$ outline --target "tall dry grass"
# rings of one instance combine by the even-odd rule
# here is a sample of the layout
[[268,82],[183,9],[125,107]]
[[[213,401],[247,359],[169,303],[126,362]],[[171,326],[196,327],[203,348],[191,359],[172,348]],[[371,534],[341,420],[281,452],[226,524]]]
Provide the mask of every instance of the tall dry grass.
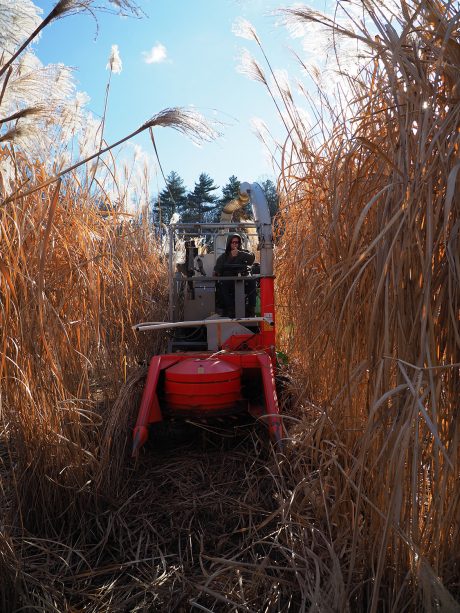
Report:
[[[1,575],[0,604],[1,611],[11,611],[20,606],[34,606],[44,611],[65,609],[59,605],[46,578],[37,579],[37,572],[60,574],[53,561],[60,560],[72,568],[75,554],[74,536],[94,544],[91,528],[84,537],[89,512],[107,506],[107,480],[100,477],[104,466],[111,459],[112,443],[106,432],[110,409],[127,376],[138,369],[138,363],[157,351],[159,340],[136,337],[131,327],[133,321],[164,317],[166,312],[165,265],[157,242],[147,225],[120,211],[111,210],[110,203],[100,209],[101,196],[94,198],[83,186],[83,177],[68,176],[25,197],[14,198],[0,207],[0,284],[1,306],[0,420],[1,428],[0,448],[1,518],[0,571]],[[0,156],[13,161],[17,186],[26,184],[32,175],[37,183],[46,183],[47,176],[41,164],[34,165],[10,148],[2,148]],[[128,427],[119,424],[119,436],[129,437]]]
[[[460,208],[458,182],[460,50],[458,13],[451,2],[414,1],[397,3],[397,21],[377,2],[363,2],[363,22],[345,25],[304,7],[287,11],[288,19],[303,24],[321,24],[337,39],[358,39],[368,57],[358,75],[343,74],[339,99],[324,98],[317,110],[319,122],[308,138],[286,143],[282,178],[283,200],[278,265],[278,291],[286,305],[283,315],[285,342],[292,357],[300,393],[300,424],[292,433],[297,453],[289,469],[300,484],[307,471],[316,470],[322,479],[320,509],[328,518],[329,546],[341,571],[341,591],[351,610],[457,610],[452,594],[459,598],[460,504],[459,487],[460,461],[458,406],[460,353],[460,271],[459,248]],[[299,515],[305,514],[309,497],[298,485],[291,501]]]
[[[0,224],[2,235],[1,258],[2,319],[1,403],[2,424],[8,430],[10,461],[18,475],[20,508],[26,525],[44,504],[56,513],[69,504],[68,496],[91,480],[97,464],[98,434],[103,404],[114,399],[128,369],[155,349],[139,342],[131,329],[132,322],[153,315],[162,318],[165,312],[164,265],[160,258],[158,246],[147,228],[138,223],[130,223],[130,216],[98,210],[94,200],[71,178],[0,207]],[[26,162],[22,162],[16,158],[17,182],[22,183],[31,171]],[[38,164],[33,170],[38,182],[45,179]],[[3,148],[1,156],[10,156],[11,152]]]
[[[145,225],[127,223],[126,218],[97,209],[80,174],[66,173],[59,182],[14,149],[3,148],[0,155],[13,163],[14,185],[1,186],[9,201],[0,208],[1,325],[0,538],[0,601],[2,610],[99,611],[456,611],[459,594],[458,381],[459,350],[458,161],[458,15],[447,1],[393,2],[397,19],[392,27],[381,4],[370,0],[360,4],[366,28],[355,15],[348,25],[300,7],[289,13],[291,20],[322,25],[334,34],[329,40],[360,40],[359,49],[367,55],[358,75],[343,75],[336,100],[321,88],[311,110],[318,122],[310,132],[293,93],[270,66],[272,82],[256,64],[251,69],[272,92],[290,137],[283,147],[277,271],[281,340],[290,357],[292,405],[284,420],[290,432],[284,457],[269,454],[264,433],[245,428],[233,439],[226,430],[216,436],[205,430],[179,445],[169,438],[149,449],[136,464],[125,461],[126,429],[140,391],[143,370],[127,369],[127,383],[123,386],[125,357],[130,365],[156,351],[151,336],[141,342],[131,334],[130,322],[162,317],[164,308],[164,265]],[[244,33],[263,45],[250,27]]]

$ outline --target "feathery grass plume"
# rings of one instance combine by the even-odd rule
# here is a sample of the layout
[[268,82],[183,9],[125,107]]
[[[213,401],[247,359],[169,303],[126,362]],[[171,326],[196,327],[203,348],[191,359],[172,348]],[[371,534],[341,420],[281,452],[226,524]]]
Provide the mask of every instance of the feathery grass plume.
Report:
[[[287,309],[281,311],[283,341],[289,349],[300,385],[303,380],[301,403],[302,422],[292,430],[296,450],[302,450],[292,481],[300,483],[309,466],[314,466],[327,492],[323,507],[312,508],[314,524],[326,513],[331,560],[340,565],[342,603],[354,610],[376,612],[384,601],[390,611],[409,601],[411,610],[434,608],[441,600],[455,611],[454,599],[459,598],[457,553],[460,544],[458,480],[460,457],[457,411],[460,353],[459,331],[460,279],[454,254],[458,239],[460,200],[456,196],[459,107],[457,103],[459,15],[449,2],[405,1],[386,9],[381,2],[362,2],[363,18],[351,26],[307,8],[287,9],[289,18],[330,28],[332,39],[339,35],[358,41],[357,54],[367,47],[366,61],[356,70],[342,64],[336,72],[351,85],[332,99],[319,89],[316,113],[322,138],[307,138],[301,147],[288,143],[280,185],[284,190],[280,226],[277,283]],[[308,511],[306,499],[299,497],[298,524]],[[291,541],[292,556],[306,555],[299,542]]]
[[41,10],[30,0],[23,0],[20,2],[13,2],[6,0],[0,0],[0,47],[5,54],[11,55],[15,50],[30,34],[39,25]]
[[116,45],[112,45],[108,63],[106,67],[112,73],[116,74],[120,74],[122,70],[122,63],[119,51],[118,45],[114,44]]
[[255,81],[257,81],[267,86],[267,80],[263,71],[260,65],[254,57],[250,53],[247,49],[242,49],[240,54],[239,63],[237,71]]
[[53,15],[52,19],[56,19],[65,16],[83,12],[104,11],[114,12],[123,16],[133,15],[134,16],[141,16],[141,11],[137,3],[131,0],[105,0],[100,4],[96,4],[94,0],[60,0],[49,14]]
[[[122,62],[119,53],[118,45],[112,45],[108,63],[105,68],[109,71],[109,76],[106,88],[103,113],[99,128],[99,143],[98,147],[101,151],[104,139],[104,131],[107,111],[110,89],[112,74],[120,74],[122,70]],[[88,189],[90,190],[96,175],[99,159],[97,157],[91,171],[91,178]]]
[[[267,65],[273,81],[274,86],[269,83],[262,69],[259,64],[249,53],[246,49],[242,51],[238,70],[250,78],[263,83],[272,99],[282,121],[288,136],[292,131],[297,132],[299,126],[292,115],[292,98],[289,91],[283,90],[283,84],[278,81],[277,75],[272,66],[259,37],[255,29],[250,22],[241,18],[233,24],[233,31],[235,35],[249,40],[254,40],[257,44]],[[283,111],[277,99],[278,94],[281,98],[281,104],[285,106]],[[298,134],[298,139],[305,135]]]
[[52,177],[25,191],[11,195],[3,201],[3,205],[7,204],[17,198],[23,198],[33,194],[41,189],[50,185],[63,176],[73,171],[114,148],[126,142],[135,136],[148,129],[150,130],[154,127],[170,127],[191,138],[192,141],[199,144],[216,138],[219,134],[201,114],[193,110],[177,107],[165,109],[161,111],[139,127],[138,129],[112,144],[107,146],[102,149],[62,170]]
[[251,129],[264,146],[270,162],[273,163],[277,170],[277,172],[281,172],[281,167],[278,161],[280,157],[279,152],[279,146],[275,139],[274,140],[265,122],[261,118],[253,117],[251,120]]
[[22,136],[24,135],[24,129],[21,125],[17,127],[11,128],[11,129],[0,135],[0,142],[4,142],[17,140],[18,139]]
[[[25,53],[18,62],[8,72],[9,78],[3,94],[1,107],[4,120],[0,128],[0,135],[17,127],[21,128],[15,135],[14,144],[23,150],[28,150],[32,156],[38,159],[48,158],[51,167],[53,158],[62,154],[63,147],[67,147],[70,124],[74,127],[81,121],[82,110],[76,102],[75,89],[71,69],[62,65],[53,65],[43,66],[36,56],[30,53]],[[72,106],[72,113],[68,112]],[[54,146],[50,149],[52,142]]]
[[196,110],[178,107],[173,107],[164,109],[155,115],[141,126],[142,130],[149,128],[160,127],[170,127],[182,133],[190,138],[197,144],[210,141],[218,137],[220,133],[216,130],[217,126],[213,125],[198,112]]
[[249,40],[253,40],[260,44],[260,41],[255,28],[247,19],[239,17],[241,18],[236,19],[232,25],[232,31],[235,36]]
[[39,59],[33,53],[26,53],[14,68],[6,89],[2,104],[2,109],[15,110],[19,107],[25,107],[38,104],[45,104],[49,98],[48,106],[52,109],[60,103],[74,94],[75,88],[72,77],[72,69],[61,64],[43,66]]
[[9,116],[0,118],[0,124],[19,119],[32,116],[37,117],[44,113],[45,109],[39,106],[31,107],[22,109],[16,112]]
[[[131,15],[138,16],[142,13],[137,4],[131,0],[107,0],[103,4],[96,5],[94,0],[59,0],[53,8],[20,45],[9,58],[3,58],[3,65],[0,66],[0,78],[19,56],[24,52],[34,39],[38,37],[43,29],[53,21],[69,15],[85,12],[94,15],[95,11],[104,11],[114,12],[120,15],[125,16]],[[0,9],[0,18],[11,19],[20,26],[22,32],[27,32],[30,28],[32,23],[35,23],[38,19],[36,7],[28,0],[26,0],[25,7],[21,7],[14,3],[7,10],[2,10],[2,5],[5,0],[1,0]],[[10,28],[6,33],[5,39],[10,45],[16,41]]]

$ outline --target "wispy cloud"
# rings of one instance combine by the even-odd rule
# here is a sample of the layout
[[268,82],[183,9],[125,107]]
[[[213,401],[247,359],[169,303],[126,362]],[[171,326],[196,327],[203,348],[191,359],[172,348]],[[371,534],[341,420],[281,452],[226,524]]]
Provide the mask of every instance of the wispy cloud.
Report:
[[167,51],[165,46],[161,43],[157,43],[156,45],[152,47],[150,51],[144,51],[142,54],[144,58],[145,63],[150,64],[166,62],[167,58]]

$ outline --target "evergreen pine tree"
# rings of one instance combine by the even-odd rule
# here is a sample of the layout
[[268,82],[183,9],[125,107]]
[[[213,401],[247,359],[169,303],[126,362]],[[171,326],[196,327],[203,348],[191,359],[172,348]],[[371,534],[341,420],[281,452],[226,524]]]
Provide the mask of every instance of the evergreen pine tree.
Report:
[[223,206],[233,199],[237,198],[239,194],[240,182],[235,175],[229,176],[228,182],[222,189],[222,197],[220,201]]
[[268,179],[260,184],[265,194],[267,201],[271,217],[273,218],[279,210],[279,197],[277,193],[275,184],[269,179]]
[[213,192],[219,187],[214,184],[212,177],[205,173],[201,173],[198,180],[195,184],[194,190],[187,195],[186,208],[182,216],[182,221],[187,222],[195,222],[208,221],[210,217],[210,213],[215,207],[217,200],[217,196]]
[[160,192],[157,203],[158,219],[160,223],[168,224],[173,214],[176,213],[182,214],[186,203],[186,189],[182,179],[175,171],[171,171],[166,180],[166,187]]

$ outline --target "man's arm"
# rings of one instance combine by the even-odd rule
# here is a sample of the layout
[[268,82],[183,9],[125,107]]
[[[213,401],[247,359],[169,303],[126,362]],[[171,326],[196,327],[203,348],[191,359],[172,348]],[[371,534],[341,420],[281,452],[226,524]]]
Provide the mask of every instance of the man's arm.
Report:
[[248,265],[248,266],[253,264],[255,260],[255,254],[251,252],[245,250],[241,252],[244,256],[244,260],[246,265]]

